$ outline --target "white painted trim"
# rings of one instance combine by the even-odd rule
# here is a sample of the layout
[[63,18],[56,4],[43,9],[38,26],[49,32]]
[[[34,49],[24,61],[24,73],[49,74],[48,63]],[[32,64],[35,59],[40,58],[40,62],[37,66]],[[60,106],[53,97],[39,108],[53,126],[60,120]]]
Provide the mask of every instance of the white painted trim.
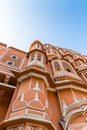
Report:
[[[73,106],[74,108],[80,104],[83,104],[83,105],[87,103],[87,100],[79,100],[77,102],[74,102],[72,104],[68,105],[68,107],[67,107],[67,111],[70,110]],[[75,107],[74,106],[75,106]]]
[[2,59],[6,52],[10,50],[11,49],[6,47],[6,49],[2,55],[0,57]]
[[19,67],[21,71],[23,65],[26,58],[26,54],[21,62],[23,63],[20,63],[20,67]]
[[13,74],[11,73],[9,73],[5,71],[0,70],[1,73],[11,75],[9,76],[13,76]]
[[30,123],[27,122],[26,125],[29,125],[27,124],[34,126],[40,126],[45,127],[42,125]]
[[36,66],[41,67],[45,69],[45,65],[40,61],[33,61],[32,63],[31,61],[27,67],[30,67],[35,65]]
[[73,73],[68,73],[70,72],[67,73],[66,71],[61,73],[61,70],[59,74],[55,74],[54,78],[59,77],[65,76],[74,78],[75,79],[80,80],[81,82],[81,78]]
[[[22,58],[21,61],[18,67],[13,66],[15,65],[10,66],[6,63],[8,62],[4,63],[1,61],[0,60],[0,64],[6,66],[10,68],[11,68],[15,69],[14,68],[17,70],[21,70],[23,64],[26,57],[25,55],[22,61]],[[16,60],[16,58],[14,61],[15,64]],[[16,56],[19,57],[19,55]],[[9,48],[8,47],[8,49],[9,49]],[[8,50],[7,49],[7,51],[8,51]],[[13,54],[12,53],[12,55],[13,55]],[[1,58],[2,60],[2,57]],[[9,59],[9,61],[10,61],[10,60]],[[11,62],[12,62],[12,61],[11,60]]]
[[65,89],[69,88],[77,90],[84,92],[87,92],[87,89],[76,86],[72,85],[66,85],[61,87],[57,87],[54,89],[59,90]]
[[[42,103],[39,99],[37,101],[35,98],[33,99],[32,100],[28,102],[28,106],[30,110],[31,108],[33,111],[37,111],[38,113],[38,111],[42,113],[46,110],[43,110],[45,109],[43,104]],[[35,106],[31,106],[29,105],[33,102],[36,101],[40,103],[43,107],[43,109],[39,108],[33,107]]]
[[56,92],[56,89],[55,88],[47,87],[47,90],[50,91]]
[[14,125],[6,128],[6,130],[8,130],[14,127],[20,127],[20,126],[24,127],[24,123],[16,125]]
[[[13,54],[10,56],[13,60],[17,60],[18,59],[18,55]],[[14,55],[16,58],[13,58]]]
[[7,66],[9,68],[17,70],[20,70],[19,67],[12,66],[8,65],[5,63],[0,63],[0,65]]
[[32,76],[36,77],[41,78],[45,81],[46,86],[49,87],[50,86],[46,77],[36,73],[32,72],[31,73],[25,74],[25,75],[20,77],[19,79],[18,77],[18,81],[21,81]]
[[4,86],[2,87],[14,88],[16,87],[8,84],[2,83],[0,81],[0,85]]
[[36,117],[32,115],[29,114],[28,116],[28,114],[26,115],[19,116],[5,120],[4,121],[3,123],[14,121],[18,119],[27,119],[31,120],[31,119],[39,121],[45,123],[51,124],[51,126],[55,129],[53,130],[57,130],[57,129],[53,123],[49,120],[47,120],[41,117],[36,116]]
[[75,127],[82,126],[86,125],[87,127],[87,123],[79,123],[75,124],[71,124],[67,127]]
[[[23,110],[27,108],[27,102],[26,101],[22,101],[26,103],[26,106],[21,108],[16,108],[18,109],[14,110],[14,105],[15,101],[13,104],[12,109],[12,113],[17,112],[21,110]],[[19,104],[18,102],[16,105]]]
[[[30,92],[30,88],[32,81],[32,77],[30,77],[28,88],[29,89],[23,92],[25,93],[29,90]],[[22,85],[22,79],[20,83],[20,89],[19,87],[17,98],[22,95],[19,95]]]
[[65,121],[65,125],[64,130],[66,130],[68,123],[70,119],[70,117],[73,117],[71,116],[79,112],[80,114],[80,112],[84,112],[87,108],[87,106],[82,106],[78,109],[76,109],[68,113],[64,119]]
[[77,99],[75,94],[72,88],[71,91],[74,103],[77,103],[78,101],[78,99]]
[[66,83],[72,81],[70,80],[63,80],[59,81],[56,81],[55,84]]
[[[9,60],[7,60],[6,65],[12,67],[14,66],[14,62],[13,62]],[[10,61],[12,64],[13,65],[8,64]]]

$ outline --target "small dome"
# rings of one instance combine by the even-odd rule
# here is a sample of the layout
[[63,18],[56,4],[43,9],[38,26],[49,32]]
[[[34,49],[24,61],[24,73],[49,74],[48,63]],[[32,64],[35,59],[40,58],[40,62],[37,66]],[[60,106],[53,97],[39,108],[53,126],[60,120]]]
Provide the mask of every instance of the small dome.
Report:
[[38,49],[42,50],[43,49],[43,45],[42,44],[39,40],[35,40],[31,45],[29,48],[30,51],[34,49]]

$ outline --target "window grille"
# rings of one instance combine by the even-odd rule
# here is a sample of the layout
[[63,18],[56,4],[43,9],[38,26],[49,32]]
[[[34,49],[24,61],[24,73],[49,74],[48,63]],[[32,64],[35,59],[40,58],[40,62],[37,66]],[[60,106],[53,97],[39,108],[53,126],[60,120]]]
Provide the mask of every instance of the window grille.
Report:
[[69,64],[65,62],[62,62],[63,66],[65,70],[65,71],[70,72],[72,72],[72,70]]
[[59,64],[58,61],[55,61],[54,63],[55,71],[59,71],[61,69]]
[[35,54],[31,55],[30,61],[33,61],[34,59],[34,55]]
[[41,61],[41,56],[39,54],[37,57],[38,62],[39,61]]

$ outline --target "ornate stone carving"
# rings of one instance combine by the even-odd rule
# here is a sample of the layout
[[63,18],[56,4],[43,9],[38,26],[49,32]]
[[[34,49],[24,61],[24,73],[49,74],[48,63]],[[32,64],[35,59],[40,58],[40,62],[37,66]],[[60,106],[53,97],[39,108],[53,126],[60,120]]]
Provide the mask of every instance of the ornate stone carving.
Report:
[[46,108],[48,108],[48,101],[46,99]]
[[23,125],[21,126],[15,126],[9,127],[5,130],[24,130],[24,126]]
[[26,128],[25,130],[48,130],[46,127],[37,125],[32,124],[28,124],[27,123]]
[[28,124],[27,123],[26,130],[32,130],[32,126]]

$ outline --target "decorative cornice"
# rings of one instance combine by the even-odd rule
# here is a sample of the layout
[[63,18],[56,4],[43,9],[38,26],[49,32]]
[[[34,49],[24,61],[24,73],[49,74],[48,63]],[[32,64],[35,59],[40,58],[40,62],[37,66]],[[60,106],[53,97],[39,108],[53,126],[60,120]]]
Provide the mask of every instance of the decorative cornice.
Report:
[[1,123],[0,126],[0,130],[4,130],[5,128],[13,125],[17,125],[18,124],[27,122],[27,124],[29,120],[29,123],[33,123],[34,120],[35,123],[39,123],[38,122],[42,125],[46,126],[51,130],[57,130],[57,129],[52,122],[45,119],[44,118],[32,115],[22,115],[24,116],[20,116],[13,118],[11,118],[7,120],[3,120],[5,121]]
[[57,90],[70,89],[70,88],[84,92],[87,92],[87,88],[83,87],[80,87],[78,83],[76,86],[73,82],[73,85],[72,83],[70,84],[66,84],[68,85],[64,84],[66,85],[61,87],[60,85],[60,87],[56,87],[56,91]]
[[30,77],[31,73],[35,72],[33,73],[38,74],[41,76],[47,77],[46,78],[49,83],[51,88],[56,88],[56,90],[64,88],[64,86],[68,87],[65,85],[73,85],[77,86],[77,87],[82,89],[83,87],[86,91],[87,87],[87,85],[81,82],[73,80],[64,80],[55,82],[49,72],[42,70],[40,70],[34,67],[31,67],[27,68],[23,70],[19,71],[11,70],[14,75],[18,78],[18,81],[21,81],[22,79]]
[[13,89],[14,91],[15,88],[16,87],[8,84],[2,83],[0,81],[0,87]]

